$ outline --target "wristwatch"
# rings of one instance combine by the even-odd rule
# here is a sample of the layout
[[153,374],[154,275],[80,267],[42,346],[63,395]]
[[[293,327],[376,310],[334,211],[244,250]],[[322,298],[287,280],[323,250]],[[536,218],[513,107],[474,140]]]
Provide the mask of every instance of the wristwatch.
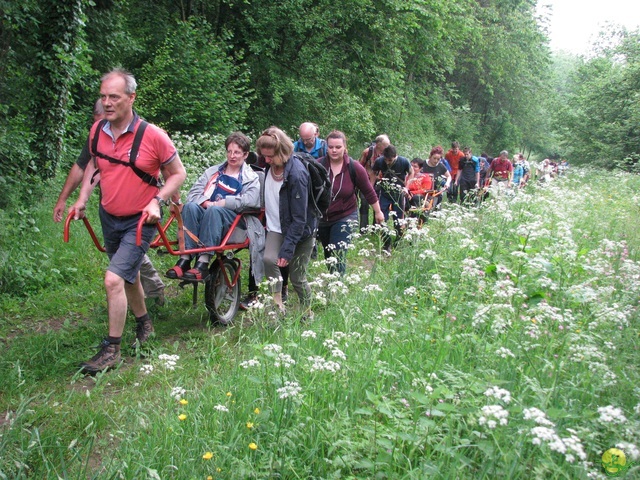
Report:
[[168,206],[169,204],[169,202],[168,201],[163,199],[158,195],[154,197],[158,202],[159,206]]

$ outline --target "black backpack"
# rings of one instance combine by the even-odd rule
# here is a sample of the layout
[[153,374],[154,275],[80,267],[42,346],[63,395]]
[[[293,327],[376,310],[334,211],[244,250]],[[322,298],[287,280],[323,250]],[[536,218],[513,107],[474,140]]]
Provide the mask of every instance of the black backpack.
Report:
[[92,139],[91,144],[90,152],[93,156],[102,158],[112,163],[123,165],[131,168],[137,176],[150,185],[157,187],[162,185],[159,179],[142,170],[135,165],[135,163],[144,132],[148,124],[148,122],[141,120],[136,132],[130,153],[129,162],[125,162],[97,151],[98,139],[100,132],[108,120],[102,119],[99,124]]
[[309,205],[313,206],[314,212],[315,217],[322,217],[326,212],[329,207],[331,200],[331,185],[328,173],[324,166],[317,161],[312,155],[304,152],[297,152],[292,154],[302,162],[309,174],[310,179],[309,184]]

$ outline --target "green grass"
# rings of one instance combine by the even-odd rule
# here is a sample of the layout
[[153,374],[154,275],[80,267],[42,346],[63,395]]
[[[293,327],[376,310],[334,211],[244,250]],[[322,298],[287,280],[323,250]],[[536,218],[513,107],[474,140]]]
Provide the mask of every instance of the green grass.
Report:
[[[375,235],[357,239],[349,255],[349,269],[345,278],[330,278],[320,261],[312,267],[315,321],[304,325],[293,304],[287,319],[276,321],[260,308],[239,316],[230,328],[210,327],[202,301],[193,308],[190,293],[169,284],[167,307],[149,306],[158,332],[144,358],[127,355],[121,368],[93,378],[76,374],[77,363],[88,358],[107,329],[102,277],[107,260],[92,247],[80,224],[75,224],[70,245],[61,243],[61,226],[52,224],[47,204],[30,212],[39,230],[28,236],[31,244],[47,252],[46,268],[61,272],[53,281],[33,280],[20,294],[2,296],[0,338],[5,345],[0,361],[0,478],[239,478],[362,478],[605,478],[600,462],[603,451],[618,444],[632,461],[640,444],[640,396],[638,306],[640,290],[640,178],[617,174],[615,197],[593,172],[578,170],[544,188],[533,186],[515,196],[489,201],[479,210],[448,205],[420,231],[410,229],[391,258],[378,255]],[[535,429],[532,406],[545,413],[544,432]],[[173,263],[173,257],[151,255],[161,273]],[[160,355],[179,355],[175,369],[166,369]],[[178,386],[186,391],[174,398],[171,391]],[[536,432],[550,437],[536,442]],[[127,330],[124,341],[134,338]]]

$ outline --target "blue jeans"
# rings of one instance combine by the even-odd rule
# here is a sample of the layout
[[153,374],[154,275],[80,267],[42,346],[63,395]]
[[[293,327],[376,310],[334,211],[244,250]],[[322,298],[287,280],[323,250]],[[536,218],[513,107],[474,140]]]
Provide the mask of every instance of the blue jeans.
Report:
[[[203,245],[207,247],[219,245],[237,216],[236,212],[224,207],[212,206],[206,209],[193,202],[187,202],[183,208],[182,215],[185,227],[198,238]],[[201,248],[202,245],[197,245],[195,241],[187,234],[185,237],[185,245],[187,249]]]
[[[385,221],[388,221],[390,211],[390,207],[395,212],[395,216],[393,220],[396,233],[395,243],[402,237],[402,228],[399,220],[404,219],[404,197],[400,197],[399,199],[393,199],[385,194],[381,194],[379,198],[380,207],[384,215]],[[386,233],[383,237],[385,250],[390,250],[391,246],[391,237]]]
[[346,271],[346,259],[347,247],[350,243],[351,227],[353,223],[358,221],[358,211],[355,211],[349,215],[331,223],[320,223],[318,230],[318,236],[323,247],[325,258],[335,257],[338,261],[337,265],[329,264],[328,267],[330,272],[338,272],[343,276]]

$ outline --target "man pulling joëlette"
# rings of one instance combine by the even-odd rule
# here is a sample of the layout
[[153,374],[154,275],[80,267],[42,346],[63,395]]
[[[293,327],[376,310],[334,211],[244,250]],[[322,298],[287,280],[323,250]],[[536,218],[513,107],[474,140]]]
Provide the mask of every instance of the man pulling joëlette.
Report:
[[[95,160],[87,165],[79,198],[73,206],[76,220],[85,215],[86,203],[94,187],[91,180],[96,170],[100,170],[101,199],[99,211],[105,246],[110,261],[105,277],[105,286],[107,295],[109,328],[108,336],[102,341],[98,354],[80,365],[83,371],[92,374],[115,366],[120,360],[120,345],[125,323],[128,304],[136,318],[136,340],[132,346],[143,344],[153,332],[153,325],[147,313],[144,296],[139,277],[140,265],[153,237],[156,223],[161,217],[160,207],[171,199],[179,201],[179,189],[187,175],[174,145],[165,132],[156,126],[149,124],[144,132],[134,166],[147,176],[146,180],[128,163],[135,136],[141,124],[140,118],[133,110],[137,84],[132,74],[117,68],[101,78],[100,96],[105,112],[106,123],[98,122],[93,125],[89,136],[90,142],[97,135],[97,149],[91,153]],[[136,246],[136,232],[139,219],[145,212],[148,217],[142,233],[142,246]],[[158,179],[161,172],[166,184],[162,186],[148,179]]]

